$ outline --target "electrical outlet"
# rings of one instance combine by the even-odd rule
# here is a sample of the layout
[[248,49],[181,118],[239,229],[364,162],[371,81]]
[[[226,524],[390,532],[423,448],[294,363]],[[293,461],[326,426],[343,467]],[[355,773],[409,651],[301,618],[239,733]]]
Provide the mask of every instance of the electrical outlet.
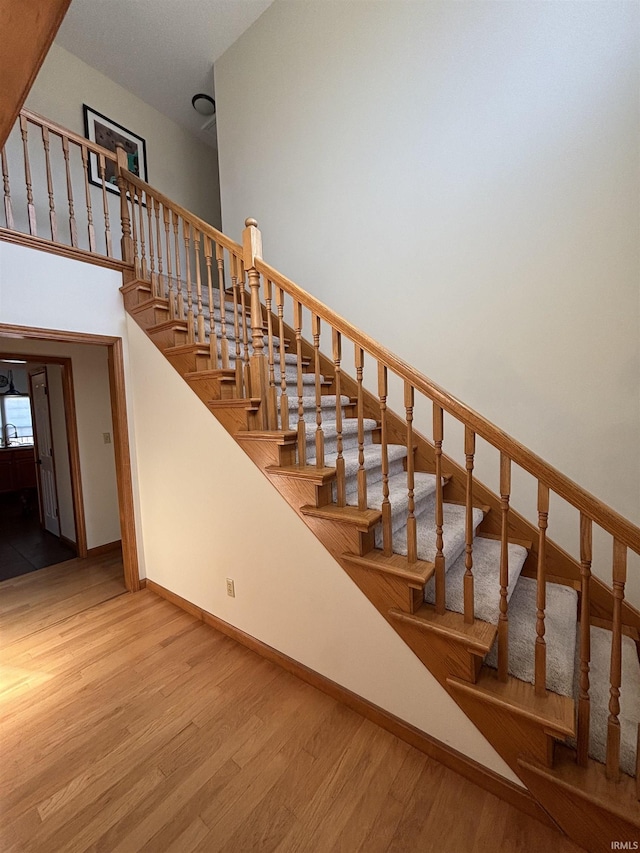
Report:
[[233,579],[227,578],[226,581],[227,595],[231,597],[235,597],[235,587]]
[[110,444],[111,442],[111,436],[109,432],[105,432],[104,434],[103,432],[103,440],[105,444]]

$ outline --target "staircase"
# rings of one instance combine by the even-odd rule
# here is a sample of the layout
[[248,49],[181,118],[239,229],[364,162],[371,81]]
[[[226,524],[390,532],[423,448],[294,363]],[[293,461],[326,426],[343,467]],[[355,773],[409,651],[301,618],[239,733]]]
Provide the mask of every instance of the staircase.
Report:
[[[120,151],[118,161],[124,270],[123,299],[129,313],[399,635],[481,731],[560,828],[588,851],[610,850],[612,843],[640,840],[639,768],[640,708],[640,613],[624,600],[628,549],[640,554],[640,530],[265,263],[257,223],[248,219],[241,246],[178,206],[127,171]],[[568,554],[547,536],[551,493],[576,509],[580,516],[578,554]],[[537,482],[537,513],[530,520],[513,508],[512,473],[517,467]],[[593,526],[609,535],[613,557],[611,587],[591,573]],[[497,451],[499,488],[494,494],[474,476],[478,436]],[[445,423],[452,434],[452,456],[444,455]]]
[[[563,830],[588,850],[610,849],[610,841],[640,837],[637,778],[640,678],[637,649],[640,614],[623,601],[627,548],[640,546],[640,531],[632,525],[614,514],[559,474],[351,326],[261,260],[261,237],[255,222],[248,219],[242,247],[180,210],[182,243],[169,276],[148,260],[143,227],[135,240],[127,233],[126,216],[134,223],[138,210],[123,208],[124,240],[135,270],[122,289],[128,311],[380,612],[489,740]],[[581,512],[581,545],[579,562],[546,538],[550,491],[569,499]],[[517,463],[538,478],[538,518],[535,526],[511,508],[511,469]],[[473,478],[477,434],[500,450],[500,495],[493,494]],[[591,574],[593,521],[613,534],[613,591]],[[464,425],[465,467],[443,454],[445,411]],[[144,197],[148,208],[168,202],[125,172],[120,178],[131,199]],[[429,439],[413,427],[418,392],[432,402],[432,433]],[[343,370],[343,342],[353,345],[353,375]],[[404,409],[400,415],[387,405],[393,381]],[[374,364],[374,381],[365,382],[365,358]]]

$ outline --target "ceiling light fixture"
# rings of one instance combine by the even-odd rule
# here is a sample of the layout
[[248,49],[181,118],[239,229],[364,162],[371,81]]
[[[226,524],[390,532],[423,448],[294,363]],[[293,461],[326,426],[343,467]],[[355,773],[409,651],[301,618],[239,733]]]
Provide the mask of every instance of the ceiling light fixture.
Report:
[[192,103],[193,108],[201,115],[206,117],[214,115],[216,111],[216,105],[214,99],[210,96],[204,93],[200,93],[193,96]]

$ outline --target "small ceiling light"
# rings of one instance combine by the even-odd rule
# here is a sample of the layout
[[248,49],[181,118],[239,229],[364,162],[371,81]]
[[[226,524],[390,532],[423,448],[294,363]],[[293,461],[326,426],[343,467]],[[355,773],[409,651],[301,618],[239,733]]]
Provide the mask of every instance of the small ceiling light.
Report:
[[192,106],[200,115],[208,117],[214,115],[216,111],[216,107],[214,99],[206,94],[200,93],[193,96],[192,101]]

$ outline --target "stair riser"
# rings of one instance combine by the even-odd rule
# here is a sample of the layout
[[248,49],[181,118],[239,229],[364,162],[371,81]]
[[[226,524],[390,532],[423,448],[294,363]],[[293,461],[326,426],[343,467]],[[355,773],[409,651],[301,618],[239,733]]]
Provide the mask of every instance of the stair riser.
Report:
[[[382,465],[379,463],[366,468],[367,478],[367,485],[372,486],[382,481]],[[399,459],[389,463],[389,478],[400,475],[404,472],[404,459]],[[345,476],[346,493],[357,491],[357,471]]]
[[210,360],[208,356],[200,353],[191,353],[169,354],[165,353],[168,359],[178,372],[182,374],[210,369]]
[[374,572],[350,563],[342,562],[344,569],[351,578],[365,593],[377,609],[384,613],[385,609],[388,613],[389,608],[394,607],[408,613],[414,613],[417,608],[421,606],[423,598],[423,590],[412,586],[405,580],[378,572]]
[[[359,445],[357,434],[355,435],[347,435],[343,437],[343,450],[350,450],[358,447]],[[334,436],[327,438],[325,436],[324,451],[328,454],[337,452],[337,438]],[[307,450],[307,457],[315,461],[315,433],[310,440],[307,433],[307,440],[306,444]],[[366,432],[364,438],[364,444],[367,445],[373,443],[372,432]]]

